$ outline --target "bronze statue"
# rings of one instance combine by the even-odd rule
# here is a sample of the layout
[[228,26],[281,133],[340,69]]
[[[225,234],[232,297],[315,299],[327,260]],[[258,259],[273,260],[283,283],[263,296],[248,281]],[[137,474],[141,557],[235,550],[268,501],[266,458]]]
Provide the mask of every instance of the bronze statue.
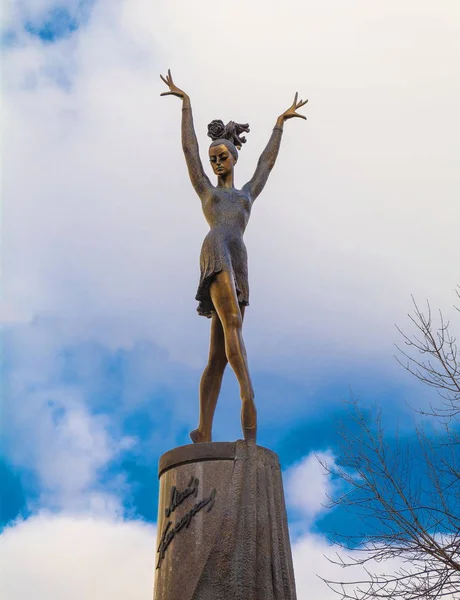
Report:
[[208,362],[200,381],[200,415],[198,428],[189,433],[193,442],[210,442],[212,438],[212,422],[225,368],[229,362],[238,380],[242,403],[241,420],[244,439],[255,442],[257,421],[254,393],[249,372],[242,330],[245,308],[249,303],[247,256],[243,235],[249,219],[253,203],[263,189],[276,160],[280,145],[284,122],[293,117],[307,118],[295,112],[308,101],[297,101],[297,92],[292,104],[277,120],[268,144],[260,157],[253,178],[239,190],[234,187],[234,168],[238,159],[238,150],[246,140],[241,134],[249,131],[249,126],[231,122],[225,126],[222,121],[213,121],[208,127],[208,134],[213,140],[209,149],[209,159],[217,180],[217,186],[213,186],[204,171],[199,154],[199,147],[194,129],[190,97],[174,84],[170,70],[166,77],[159,76],[170,89],[161,96],[174,95],[182,99],[182,144],[191,182],[202,203],[202,208],[210,229],[203,243],[200,258],[201,276],[196,298],[199,302],[198,314],[211,318],[210,348]]

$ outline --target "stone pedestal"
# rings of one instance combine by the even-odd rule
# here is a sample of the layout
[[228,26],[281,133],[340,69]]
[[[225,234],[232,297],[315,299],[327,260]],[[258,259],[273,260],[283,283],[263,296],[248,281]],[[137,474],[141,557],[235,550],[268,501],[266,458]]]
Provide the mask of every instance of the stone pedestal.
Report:
[[296,596],[290,544],[280,468],[277,455],[268,449],[242,441],[231,443],[222,442],[193,444],[176,448],[162,455],[159,466],[160,493],[154,600],[295,600]]

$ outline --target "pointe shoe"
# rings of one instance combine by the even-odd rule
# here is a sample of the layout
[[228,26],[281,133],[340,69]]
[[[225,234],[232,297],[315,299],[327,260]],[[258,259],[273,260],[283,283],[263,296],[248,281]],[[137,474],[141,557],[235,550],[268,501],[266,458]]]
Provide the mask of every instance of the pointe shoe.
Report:
[[247,427],[242,424],[242,428],[244,440],[250,443],[256,443],[257,425],[255,425],[252,427]]
[[[245,441],[254,443],[256,442],[257,426],[257,414],[256,409],[253,402],[251,404],[247,403],[243,403],[241,414],[241,424],[243,435]],[[248,423],[252,423],[251,427]]]
[[199,429],[194,429],[189,434],[191,439],[193,443],[203,443],[207,441],[201,433]]

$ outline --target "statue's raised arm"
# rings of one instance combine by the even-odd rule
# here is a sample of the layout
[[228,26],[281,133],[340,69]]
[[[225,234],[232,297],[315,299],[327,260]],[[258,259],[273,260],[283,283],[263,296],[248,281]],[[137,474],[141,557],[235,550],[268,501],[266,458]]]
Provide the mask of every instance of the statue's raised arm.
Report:
[[279,116],[277,120],[271,136],[267,145],[260,157],[255,171],[253,176],[249,182],[243,187],[248,190],[253,200],[260,194],[264,187],[271,171],[276,161],[280,145],[284,122],[289,119],[295,117],[306,119],[304,115],[299,114],[295,112],[309,101],[298,100],[298,93],[296,92],[292,105],[283,113]]
[[204,171],[199,154],[199,147],[194,128],[192,111],[190,99],[188,95],[174,84],[170,69],[166,77],[160,75],[161,79],[169,88],[169,92],[163,92],[161,96],[173,95],[182,99],[182,125],[181,129],[182,139],[182,146],[186,161],[191,182],[196,192],[200,196],[208,190],[211,186],[209,179]]

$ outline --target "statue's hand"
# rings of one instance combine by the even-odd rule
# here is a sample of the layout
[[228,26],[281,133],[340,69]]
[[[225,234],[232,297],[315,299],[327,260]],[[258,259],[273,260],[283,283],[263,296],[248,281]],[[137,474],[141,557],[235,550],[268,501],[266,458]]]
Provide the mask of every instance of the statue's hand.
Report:
[[296,110],[305,105],[309,100],[301,101],[297,102],[298,94],[296,91],[295,97],[293,103],[281,116],[284,121],[291,118],[296,117],[303,118],[301,119],[306,119],[305,116],[297,113]]
[[168,68],[168,75],[165,77],[160,74],[160,77],[164,83],[168,86],[170,91],[159,94],[162,96],[170,95],[174,95],[182,99],[188,95],[180,89],[174,84],[170,70]]

